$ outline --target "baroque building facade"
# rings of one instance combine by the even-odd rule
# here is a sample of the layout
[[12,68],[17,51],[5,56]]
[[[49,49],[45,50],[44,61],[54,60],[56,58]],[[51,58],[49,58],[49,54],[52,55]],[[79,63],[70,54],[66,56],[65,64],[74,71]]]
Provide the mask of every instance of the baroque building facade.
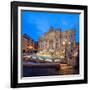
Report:
[[59,53],[59,57],[61,52],[62,55],[63,53],[65,57],[69,56],[68,57],[71,55],[67,55],[71,53],[72,54],[74,49],[76,45],[75,35],[75,31],[73,30],[69,30],[61,32],[63,31],[60,29],[49,28],[51,29],[46,33],[45,34],[44,36],[39,39],[39,44],[38,42],[39,48],[38,50],[41,51],[45,51],[49,52],[50,50],[56,53]]

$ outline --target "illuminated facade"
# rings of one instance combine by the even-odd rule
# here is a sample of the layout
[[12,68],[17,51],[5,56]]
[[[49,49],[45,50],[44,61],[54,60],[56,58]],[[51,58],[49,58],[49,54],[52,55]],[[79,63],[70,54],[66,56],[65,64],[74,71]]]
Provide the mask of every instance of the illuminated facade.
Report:
[[61,29],[56,29],[56,30],[53,28],[52,28],[48,31],[50,32],[48,32],[43,36],[45,37],[41,37],[39,41],[39,50],[44,50],[44,49],[48,51],[48,50],[52,49],[58,51],[56,50],[60,50],[64,48],[65,48],[66,45],[69,49],[70,46],[70,48],[75,46],[76,43],[75,38],[75,31],[71,30],[70,30],[63,32],[62,33]]
[[25,34],[23,35],[22,36],[22,48],[23,52],[29,52],[33,50],[37,50],[38,49],[38,45],[37,42],[36,42],[30,37],[26,34]]
[[61,29],[56,29],[52,28],[48,31],[50,32],[45,33],[45,35],[44,36],[40,38],[39,43],[39,51],[45,51],[50,52],[48,51],[53,51],[55,55],[56,54],[59,53],[59,56],[62,56],[63,53],[64,58],[67,57],[69,58],[71,55],[72,53],[73,55],[73,50],[75,49],[76,45],[75,35],[75,31],[73,30],[69,30],[62,32]]

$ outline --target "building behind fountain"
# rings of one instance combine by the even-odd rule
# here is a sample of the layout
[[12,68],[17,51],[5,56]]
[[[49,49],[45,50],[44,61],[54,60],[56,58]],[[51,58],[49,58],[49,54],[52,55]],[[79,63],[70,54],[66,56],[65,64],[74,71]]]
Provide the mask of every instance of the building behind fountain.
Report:
[[76,48],[76,41],[75,37],[76,39],[76,34],[75,30],[69,30],[63,31],[60,29],[54,29],[52,26],[49,31],[45,33],[43,37],[40,37],[38,45],[39,45],[38,49],[39,53],[40,51],[43,52],[51,52],[52,51],[54,56],[57,56],[55,57],[59,56],[60,58],[64,58],[69,59],[73,57],[71,56],[73,56],[75,52],[74,52]]
[[46,33],[45,34],[45,35],[39,39],[39,50],[47,50],[48,51],[52,49],[55,51],[63,50],[65,47],[66,45],[69,49],[73,49],[74,48],[76,44],[75,35],[75,31],[73,30],[69,30],[62,32],[62,30],[60,29],[56,29],[52,28]]

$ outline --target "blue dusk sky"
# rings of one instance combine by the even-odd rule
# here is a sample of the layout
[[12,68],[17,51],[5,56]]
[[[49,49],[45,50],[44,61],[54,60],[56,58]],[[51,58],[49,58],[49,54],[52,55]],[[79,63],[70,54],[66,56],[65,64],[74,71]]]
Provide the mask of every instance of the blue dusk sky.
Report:
[[34,11],[36,12],[30,11],[22,11],[22,20],[21,18],[22,22],[22,34],[26,34],[28,35],[36,41],[38,41],[40,37],[44,35],[46,31],[47,32],[48,32],[50,28],[50,27],[57,28],[55,29],[60,28],[61,28],[62,32],[67,30],[74,29],[76,32],[76,42],[79,42],[79,27],[80,29],[79,24],[79,18],[80,14],[64,13],[59,13],[43,12],[38,12]]

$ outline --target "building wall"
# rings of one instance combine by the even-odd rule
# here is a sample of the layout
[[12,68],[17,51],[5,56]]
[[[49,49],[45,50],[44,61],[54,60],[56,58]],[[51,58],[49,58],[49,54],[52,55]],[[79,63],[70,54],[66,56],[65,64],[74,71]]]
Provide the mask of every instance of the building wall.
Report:
[[45,50],[50,51],[48,50],[52,49],[56,51],[60,51],[64,49],[65,49],[66,46],[68,50],[68,47],[70,49],[74,48],[76,42],[75,39],[75,31],[74,30],[70,30],[63,32],[62,33],[61,29],[56,29],[58,30],[52,29],[50,29],[49,32],[48,32],[43,36],[45,37],[41,37],[39,41],[39,50]]
[[22,50],[26,52],[29,52],[33,50],[38,49],[38,45],[37,42],[34,41],[31,37],[26,34],[22,35]]

